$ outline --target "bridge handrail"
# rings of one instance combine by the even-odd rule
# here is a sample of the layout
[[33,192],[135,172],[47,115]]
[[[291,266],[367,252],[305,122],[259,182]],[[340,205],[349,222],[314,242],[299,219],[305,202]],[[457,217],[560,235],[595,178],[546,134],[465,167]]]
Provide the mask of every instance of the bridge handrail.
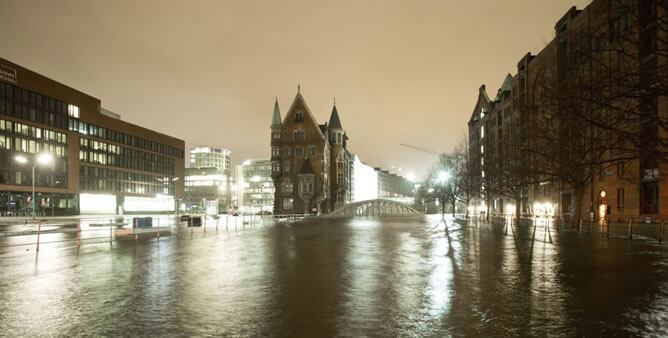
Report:
[[[421,212],[403,203],[387,199],[372,199],[368,200],[360,201],[348,204],[341,207],[324,216],[327,217],[342,217],[351,216],[350,214],[354,213],[359,207],[368,206],[375,206],[388,205],[400,208],[403,211],[406,211],[406,214],[414,216],[424,216]],[[371,214],[375,214],[372,209]],[[402,216],[404,214],[402,211]]]

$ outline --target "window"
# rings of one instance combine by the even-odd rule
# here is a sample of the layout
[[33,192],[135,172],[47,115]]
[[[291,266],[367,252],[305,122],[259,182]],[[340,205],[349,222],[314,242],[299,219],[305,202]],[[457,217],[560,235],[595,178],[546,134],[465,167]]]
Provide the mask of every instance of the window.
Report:
[[305,138],[305,133],[303,129],[298,129],[300,130],[295,130],[293,133],[293,139],[296,140],[304,140]]
[[280,138],[280,132],[278,131],[273,131],[272,134],[272,139],[275,140],[279,140]]
[[278,147],[272,147],[272,157],[276,157],[280,156],[280,148]]
[[294,189],[293,184],[289,179],[284,179],[281,185],[281,192],[284,194],[292,194]]
[[480,135],[481,138],[484,138],[485,134],[484,126],[481,126]]
[[272,162],[272,173],[276,174],[280,173],[280,163],[278,162]]
[[304,113],[301,111],[297,111],[295,115],[295,122],[303,122],[304,118]]
[[283,209],[286,210],[292,210],[293,206],[293,198],[284,198],[283,201]]
[[75,118],[80,118],[80,111],[78,106],[70,104],[68,104],[68,115]]
[[316,154],[316,149],[315,145],[309,145],[308,148],[308,156],[315,156]]
[[299,158],[303,158],[304,156],[304,148],[300,146],[296,146],[298,147],[295,147],[295,156]]
[[290,173],[291,165],[291,161],[288,160],[283,162],[283,172],[287,174]]
[[623,188],[619,188],[618,190],[617,188],[617,210],[621,210],[624,209],[624,190]]

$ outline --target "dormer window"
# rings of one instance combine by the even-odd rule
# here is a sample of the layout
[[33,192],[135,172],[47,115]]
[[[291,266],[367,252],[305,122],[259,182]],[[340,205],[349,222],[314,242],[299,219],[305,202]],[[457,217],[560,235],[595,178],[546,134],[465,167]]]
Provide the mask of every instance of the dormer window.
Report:
[[481,108],[480,117],[481,119],[484,118],[485,114],[485,109],[483,108]]
[[304,118],[304,114],[303,111],[297,111],[295,115],[295,122],[303,122]]

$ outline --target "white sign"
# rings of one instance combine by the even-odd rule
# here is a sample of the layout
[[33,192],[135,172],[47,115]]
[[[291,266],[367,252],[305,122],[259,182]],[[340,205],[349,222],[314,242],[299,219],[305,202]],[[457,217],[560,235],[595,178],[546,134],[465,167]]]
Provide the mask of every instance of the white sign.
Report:
[[11,83],[12,84],[16,84],[17,82],[17,73],[16,69],[10,67],[5,65],[0,64],[0,80]]

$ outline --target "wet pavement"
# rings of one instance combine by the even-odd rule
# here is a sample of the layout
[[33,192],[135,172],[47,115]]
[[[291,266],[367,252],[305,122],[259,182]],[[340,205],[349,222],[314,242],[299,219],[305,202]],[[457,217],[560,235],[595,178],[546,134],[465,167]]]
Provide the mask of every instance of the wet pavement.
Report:
[[522,227],[506,230],[503,226],[484,224],[466,227],[450,224],[447,233],[437,219],[360,219],[312,221],[293,225],[221,224],[218,230],[175,226],[173,236],[108,243],[108,228],[92,231],[77,249],[75,232],[43,234],[39,253],[35,253],[34,236],[0,237],[0,335],[15,336],[100,336],[165,336],[237,335],[248,336],[572,336],[668,336],[668,246],[655,241],[614,239],[571,232],[544,232],[545,228]]

